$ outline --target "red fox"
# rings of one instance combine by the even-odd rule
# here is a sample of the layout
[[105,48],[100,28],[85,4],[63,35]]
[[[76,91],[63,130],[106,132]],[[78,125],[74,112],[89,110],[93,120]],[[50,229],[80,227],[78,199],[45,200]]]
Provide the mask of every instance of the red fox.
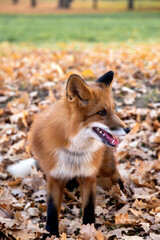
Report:
[[116,169],[113,150],[118,144],[118,139],[114,136],[121,136],[130,132],[130,128],[115,114],[113,99],[111,93],[111,84],[113,79],[114,73],[110,70],[95,82],[87,83],[78,75],[74,74],[70,76],[67,83],[65,92],[61,99],[38,115],[31,128],[29,139],[31,149],[39,163],[40,166],[46,175],[47,181],[48,204],[47,211],[47,218],[46,229],[50,235],[59,235],[58,222],[64,188],[69,180],[76,178],[79,183],[82,201],[83,215],[83,224],[91,223],[95,223],[94,208],[95,210],[95,196],[96,178],[99,171],[111,177],[114,184],[120,180],[119,172]]

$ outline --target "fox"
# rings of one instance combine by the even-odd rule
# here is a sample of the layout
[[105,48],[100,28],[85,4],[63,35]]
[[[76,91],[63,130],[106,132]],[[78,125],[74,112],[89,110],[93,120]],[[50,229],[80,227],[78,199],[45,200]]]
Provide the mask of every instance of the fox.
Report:
[[114,77],[114,71],[109,71],[99,78],[94,82],[87,82],[80,76],[76,74],[72,74],[68,79],[65,90],[61,98],[55,103],[37,115],[31,127],[29,135],[29,145],[40,167],[45,173],[47,181],[47,210],[46,229],[51,237],[53,235],[59,236],[59,219],[61,206],[63,199],[64,189],[69,180],[76,179],[79,185],[82,202],[82,220],[83,224],[95,224],[95,209],[96,187],[97,176],[100,173],[111,178],[113,184],[121,182],[121,178],[115,164],[114,149],[118,146],[119,142],[117,136],[124,136],[130,132],[130,128],[120,119],[116,113],[113,99],[111,91],[112,82]]

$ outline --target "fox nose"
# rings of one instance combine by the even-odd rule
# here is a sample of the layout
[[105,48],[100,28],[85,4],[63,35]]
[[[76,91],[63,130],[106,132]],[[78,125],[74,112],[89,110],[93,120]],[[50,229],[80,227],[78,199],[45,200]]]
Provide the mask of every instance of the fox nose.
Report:
[[131,129],[128,127],[126,127],[125,129],[124,127],[124,131],[128,134],[129,133]]

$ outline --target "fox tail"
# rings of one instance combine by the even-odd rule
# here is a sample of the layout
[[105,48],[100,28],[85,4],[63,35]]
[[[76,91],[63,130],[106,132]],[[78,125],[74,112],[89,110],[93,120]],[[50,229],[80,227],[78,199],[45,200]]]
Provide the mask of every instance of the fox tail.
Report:
[[17,163],[11,165],[7,167],[7,172],[11,174],[12,176],[17,177],[23,178],[27,176],[31,173],[32,166],[37,167],[36,160],[33,158],[29,158],[24,160],[23,160]]

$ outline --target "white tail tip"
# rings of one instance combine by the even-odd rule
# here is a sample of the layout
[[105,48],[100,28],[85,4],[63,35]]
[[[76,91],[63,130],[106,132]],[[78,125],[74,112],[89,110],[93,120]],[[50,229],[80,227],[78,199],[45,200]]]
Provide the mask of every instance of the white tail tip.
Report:
[[8,172],[9,172],[12,176],[17,177],[23,178],[27,176],[31,173],[31,170],[32,166],[36,166],[36,160],[33,158],[29,158],[27,159],[26,159],[12,165],[8,166],[7,171]]

